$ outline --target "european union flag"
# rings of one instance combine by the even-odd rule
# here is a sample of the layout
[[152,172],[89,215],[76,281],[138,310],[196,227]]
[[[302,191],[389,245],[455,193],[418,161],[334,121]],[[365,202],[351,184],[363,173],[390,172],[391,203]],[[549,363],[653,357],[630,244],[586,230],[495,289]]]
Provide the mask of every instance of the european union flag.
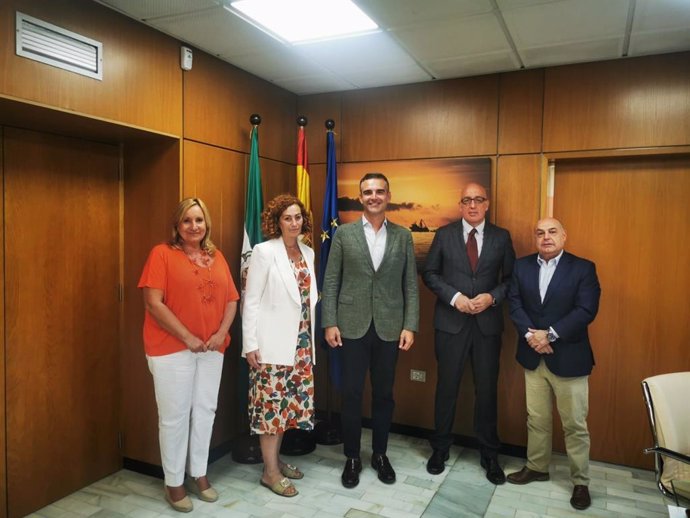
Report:
[[[325,194],[323,206],[323,214],[320,238],[321,242],[320,251],[320,265],[318,279],[319,292],[322,288],[329,254],[333,236],[337,229],[339,221],[338,217],[337,170],[335,141],[333,132],[331,128],[327,132],[327,177]],[[340,352],[338,348],[333,349],[322,339],[322,346],[329,350],[331,379],[336,389],[340,390],[342,377],[341,370]]]

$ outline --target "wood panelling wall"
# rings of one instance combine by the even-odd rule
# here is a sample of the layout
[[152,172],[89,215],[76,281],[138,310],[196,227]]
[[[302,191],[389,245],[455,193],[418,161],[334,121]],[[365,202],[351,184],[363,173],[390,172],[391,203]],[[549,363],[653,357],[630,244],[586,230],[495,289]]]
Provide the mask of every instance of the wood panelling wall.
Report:
[[[339,139],[339,162],[353,162],[418,158],[486,156],[494,157],[494,194],[492,214],[498,224],[510,229],[518,257],[534,251],[532,228],[544,205],[545,189],[543,182],[546,159],[555,152],[576,151],[590,154],[598,149],[618,155],[674,151],[672,147],[690,145],[690,52],[427,83],[299,98],[298,112],[318,121],[334,117]],[[413,350],[400,356],[396,385],[395,423],[426,428],[433,427],[432,405],[436,379],[433,346],[432,309],[433,297],[422,287],[421,327]],[[499,432],[504,443],[526,445],[526,421],[523,370],[514,360],[516,336],[506,313],[499,391]],[[461,386],[455,432],[471,435],[473,391],[469,369]],[[658,372],[651,368],[629,373],[613,366],[614,372],[594,372],[593,376],[632,377],[635,383]],[[324,161],[322,132],[309,128],[311,162]],[[610,458],[602,452],[600,459],[651,467],[651,459],[640,460],[637,450]],[[422,385],[408,381],[410,367],[427,371],[427,383]],[[327,373],[323,362],[317,366],[317,380],[325,384]],[[592,404],[605,404],[607,394],[591,393]],[[621,450],[620,445],[604,444],[598,452]],[[677,370],[690,369],[680,357]],[[312,186],[324,183],[312,174]],[[319,200],[315,198],[315,215],[320,215]],[[646,421],[637,424],[648,435]],[[325,408],[324,399],[318,399],[318,408]]]
[[617,464],[647,464],[649,460],[642,450],[650,445],[649,428],[638,424],[646,422],[646,409],[641,403],[640,377],[658,373],[690,370],[690,322],[685,301],[690,283],[690,240],[674,236],[687,236],[690,225],[690,154],[676,156],[656,156],[557,161],[554,203],[554,214],[568,222],[568,247],[574,254],[595,258],[602,291],[598,317],[591,327],[590,333],[597,365],[590,381],[590,426],[592,434],[592,457],[599,458],[605,456]]
[[541,151],[543,110],[544,70],[540,69],[510,74],[502,74],[500,78],[498,137],[498,154],[503,155],[517,153],[537,153]]
[[547,69],[545,73],[544,118],[544,151],[561,151],[687,145],[690,141],[690,67],[688,52],[658,56],[558,67]]
[[[0,255],[0,291],[3,295],[0,299],[0,345],[2,346],[0,352],[0,488],[7,488],[6,435],[6,402],[5,379],[6,366],[5,341],[5,305],[4,301],[5,285],[5,277],[4,273],[5,259],[4,253]],[[0,241],[4,250],[5,231],[4,206],[4,195],[0,199]],[[7,508],[7,494],[6,490],[0,490],[0,516],[4,516]],[[5,176],[4,169],[4,146],[0,146],[0,179],[1,185],[4,185]],[[0,126],[0,142],[4,142],[4,127]]]
[[342,157],[344,161],[360,161],[457,156],[490,155],[496,154],[498,99],[498,75],[348,92],[342,96]]
[[[295,189],[294,170],[297,96],[196,50],[193,70],[183,73],[179,66],[179,42],[89,0],[11,0],[0,4],[0,124],[63,135],[70,135],[120,146],[121,188],[120,270],[123,304],[113,303],[112,312],[121,316],[119,357],[114,361],[119,379],[119,431],[122,435],[122,457],[155,465],[160,464],[156,408],[152,382],[145,360],[142,341],[143,305],[140,290],[136,287],[143,264],[152,246],[167,239],[170,232],[170,216],[181,196],[193,193],[208,199],[214,221],[214,235],[237,276],[244,205],[246,160],[249,149],[250,113],[262,115],[260,151],[266,197]],[[15,56],[15,11],[19,11],[104,43],[104,71],[103,82]],[[238,432],[236,370],[241,341],[238,320],[233,328],[234,340],[224,372],[213,446],[226,445]],[[0,426],[0,517],[8,511],[5,424],[4,353],[0,362],[1,411]],[[31,502],[22,502],[22,509],[31,509]],[[4,288],[4,277],[0,276],[0,287]]]
[[121,400],[122,456],[128,458],[157,465],[161,462],[158,446],[158,419],[152,381],[143,351],[142,333],[144,317],[142,292],[137,286],[143,265],[152,247],[170,238],[172,227],[171,214],[180,198],[180,183],[179,174],[181,150],[179,140],[162,138],[154,140],[132,141],[123,146],[123,261],[123,295],[120,366]]
[[295,111],[297,96],[201,52],[196,52],[194,62],[194,68],[184,74],[184,138],[237,151],[248,153],[250,146],[250,115],[257,112],[262,118],[259,134],[260,138],[260,156],[290,163],[295,162],[297,128]]
[[[169,134],[180,135],[182,131],[182,72],[179,66],[179,42],[158,32],[153,31],[91,1],[81,0],[53,0],[46,2],[31,0],[8,0],[0,3],[0,94],[32,102]],[[103,80],[99,81],[15,55],[15,14],[16,10],[103,43]]]

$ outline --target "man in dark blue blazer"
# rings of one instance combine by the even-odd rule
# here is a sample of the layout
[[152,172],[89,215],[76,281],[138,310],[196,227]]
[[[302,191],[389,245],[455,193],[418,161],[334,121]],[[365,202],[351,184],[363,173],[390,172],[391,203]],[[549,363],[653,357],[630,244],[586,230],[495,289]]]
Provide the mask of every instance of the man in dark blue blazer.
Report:
[[537,253],[520,259],[515,264],[509,293],[510,313],[518,333],[517,360],[525,369],[528,439],[526,465],[518,472],[508,475],[508,481],[517,484],[548,480],[552,435],[552,399],[554,395],[563,426],[566,448],[570,466],[570,477],[575,487],[570,502],[575,509],[586,509],[591,503],[589,492],[589,459],[590,439],[586,421],[588,412],[588,378],[594,365],[594,358],[588,334],[588,326],[594,319],[598,311],[601,290],[594,263],[564,251],[567,234],[561,223],[552,217],[538,221],[535,231]]
[[505,475],[498,462],[497,454],[500,444],[497,429],[497,386],[503,317],[501,305],[506,296],[515,256],[509,232],[486,221],[485,216],[490,204],[486,189],[479,184],[471,183],[464,188],[460,202],[462,219],[438,229],[428,253],[423,273],[423,281],[437,297],[434,316],[437,381],[435,397],[435,431],[430,440],[433,452],[427,463],[427,471],[433,475],[444,471],[444,461],[449,458],[449,449],[453,442],[452,429],[454,421],[458,391],[466,359],[471,359],[474,376],[475,392],[474,431],[480,445],[481,463],[489,480],[495,484],[505,483]]

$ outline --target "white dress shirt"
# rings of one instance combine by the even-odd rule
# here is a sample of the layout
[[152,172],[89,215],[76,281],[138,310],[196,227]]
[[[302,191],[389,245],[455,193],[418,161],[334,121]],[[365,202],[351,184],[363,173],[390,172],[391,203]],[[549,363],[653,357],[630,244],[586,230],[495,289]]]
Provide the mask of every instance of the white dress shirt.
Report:
[[377,232],[363,214],[362,216],[362,220],[365,237],[374,268],[375,271],[378,270],[384,256],[387,236],[387,219],[384,219],[384,223]]
[[[543,303],[546,292],[557,267],[559,261],[563,254],[563,249],[559,254],[559,255],[548,261],[545,260],[538,255],[537,260],[540,268],[539,273],[539,290],[542,303]],[[557,340],[559,337],[558,333],[551,327],[549,327],[549,331]],[[532,335],[532,332],[527,332],[524,337],[529,340]]]
[[548,261],[544,260],[541,256],[537,255],[537,261],[540,267],[539,274],[539,287],[541,300],[543,303],[546,292],[557,267],[559,261],[563,254],[563,249],[559,254],[559,255]]

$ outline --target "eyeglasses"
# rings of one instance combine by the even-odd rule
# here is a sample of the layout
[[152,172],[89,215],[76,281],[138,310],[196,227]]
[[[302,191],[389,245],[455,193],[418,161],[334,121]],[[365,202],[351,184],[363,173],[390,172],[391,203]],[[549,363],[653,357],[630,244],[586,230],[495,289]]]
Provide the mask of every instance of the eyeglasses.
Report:
[[475,197],[465,197],[460,200],[461,205],[469,206],[473,202],[477,205],[481,204],[487,201],[487,198],[479,196]]

